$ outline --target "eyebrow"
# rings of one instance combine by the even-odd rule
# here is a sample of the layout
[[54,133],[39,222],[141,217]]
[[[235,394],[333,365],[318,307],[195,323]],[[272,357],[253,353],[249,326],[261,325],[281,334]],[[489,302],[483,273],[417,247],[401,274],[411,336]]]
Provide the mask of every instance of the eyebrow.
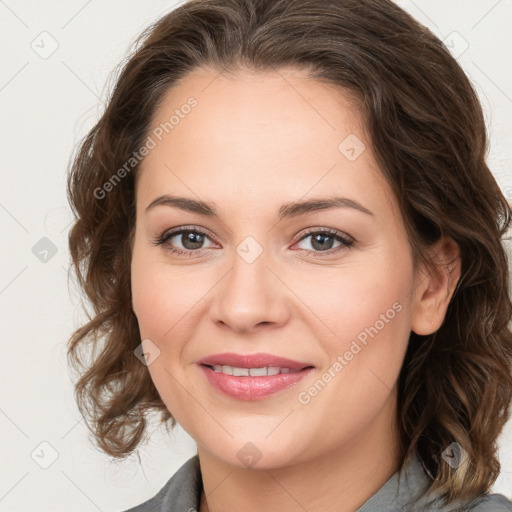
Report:
[[[279,209],[278,214],[279,220],[290,218],[309,213],[313,213],[320,210],[339,208],[352,208],[371,216],[375,214],[355,200],[342,197],[332,197],[328,198],[320,198],[307,200],[295,201],[283,204]],[[174,207],[187,211],[210,217],[220,218],[220,215],[214,203],[207,202],[183,197],[179,197],[166,194],[158,197],[150,203],[146,209],[146,212],[158,206],[162,205]]]

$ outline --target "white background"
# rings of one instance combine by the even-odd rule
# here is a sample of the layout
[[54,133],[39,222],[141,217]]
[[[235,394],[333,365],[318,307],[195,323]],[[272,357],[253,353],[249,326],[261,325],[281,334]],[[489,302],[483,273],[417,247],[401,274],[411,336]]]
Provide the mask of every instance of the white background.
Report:
[[[123,59],[131,43],[145,26],[176,5],[171,1],[74,0],[70,1],[0,0],[0,63],[1,151],[0,224],[2,243],[0,274],[0,297],[2,354],[0,372],[0,511],[33,511],[116,512],[137,504],[154,495],[172,475],[195,451],[194,441],[178,427],[169,437],[162,428],[139,450],[142,466],[135,455],[121,463],[113,463],[94,448],[77,410],[65,357],[67,339],[80,320],[79,299],[67,283],[68,254],[67,233],[72,219],[65,192],[66,171],[73,148],[100,116],[108,73]],[[507,197],[512,200],[511,136],[512,132],[512,70],[510,52],[512,45],[512,0],[445,0],[405,0],[398,3],[443,39],[447,38],[478,91],[486,113],[491,142],[489,164]],[[502,472],[493,490],[512,498],[512,421],[500,439]],[[31,250],[42,237],[49,237],[58,252],[46,262],[41,262]],[[47,52],[56,43],[59,48],[44,60],[30,45],[42,47],[41,37]],[[52,456],[57,458],[46,470],[39,466],[53,461]]]

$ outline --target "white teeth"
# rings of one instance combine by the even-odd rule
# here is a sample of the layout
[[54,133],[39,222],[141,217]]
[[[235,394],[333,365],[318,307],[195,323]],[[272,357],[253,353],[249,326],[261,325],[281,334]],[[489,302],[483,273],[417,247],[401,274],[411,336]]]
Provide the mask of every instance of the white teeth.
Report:
[[252,368],[249,370],[250,376],[267,376],[267,368],[263,367],[264,368]]
[[296,371],[289,368],[270,367],[254,368],[247,368],[235,367],[224,365],[214,365],[213,368],[215,372],[221,372],[228,375],[239,376],[258,376],[277,375],[281,373],[295,373]]
[[229,374],[229,375],[233,375],[233,367],[229,366],[222,366],[222,373]]

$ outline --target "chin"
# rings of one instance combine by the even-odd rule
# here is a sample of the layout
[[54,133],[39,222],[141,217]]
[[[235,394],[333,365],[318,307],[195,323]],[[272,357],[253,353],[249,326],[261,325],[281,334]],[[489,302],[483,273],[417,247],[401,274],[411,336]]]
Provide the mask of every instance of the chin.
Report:
[[[241,469],[248,469],[267,470],[294,465],[299,462],[296,455],[293,451],[293,447],[298,445],[291,434],[288,438],[290,441],[290,446],[277,440],[265,439],[265,436],[259,438],[255,436],[253,441],[248,440],[251,436],[244,435],[242,440],[235,438],[224,444],[218,443],[213,443],[210,437],[206,445],[201,445],[203,450],[207,451],[210,456],[222,461],[226,464]],[[301,450],[301,459],[305,456]]]

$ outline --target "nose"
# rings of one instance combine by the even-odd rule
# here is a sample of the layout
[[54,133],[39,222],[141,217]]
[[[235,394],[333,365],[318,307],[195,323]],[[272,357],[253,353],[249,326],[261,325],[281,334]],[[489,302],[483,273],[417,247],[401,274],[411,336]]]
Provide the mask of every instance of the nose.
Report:
[[286,287],[273,270],[268,266],[269,262],[264,253],[250,264],[237,254],[234,255],[232,268],[217,287],[211,310],[213,321],[223,327],[227,327],[238,333],[250,333],[261,328],[282,327],[289,320],[290,308],[289,294]]

